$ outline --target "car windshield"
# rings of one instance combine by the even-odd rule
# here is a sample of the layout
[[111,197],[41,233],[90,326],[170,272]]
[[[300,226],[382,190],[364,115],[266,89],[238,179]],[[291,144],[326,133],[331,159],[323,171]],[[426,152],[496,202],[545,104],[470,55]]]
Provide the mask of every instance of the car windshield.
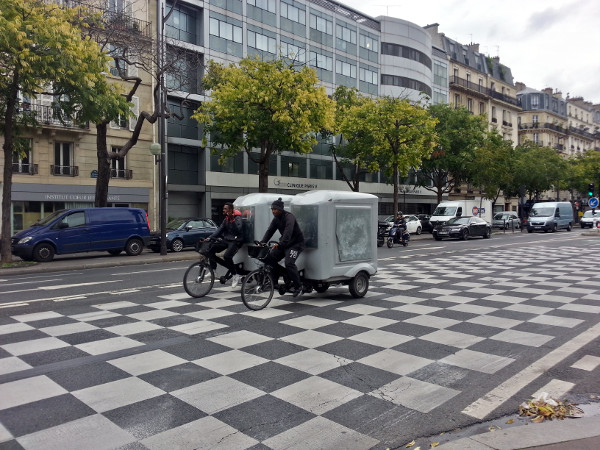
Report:
[[512,217],[508,214],[499,213],[494,216],[494,219],[497,220],[509,219]]
[[454,216],[456,212],[457,208],[458,207],[442,206],[437,206],[433,213],[434,216]]
[[596,215],[592,210],[589,210],[584,213],[583,217],[588,218],[592,217]]
[[463,217],[459,217],[457,218],[453,218],[447,221],[446,224],[447,225],[455,225],[468,224],[469,222],[469,218]]
[[547,217],[554,216],[555,211],[555,207],[539,207],[537,208],[532,208],[530,214],[530,216],[535,217]]
[[52,213],[45,217],[38,220],[38,221],[33,224],[33,226],[42,226],[46,225],[51,222],[57,217],[65,212],[65,210],[59,210]]
[[170,229],[175,230],[180,228],[183,224],[187,222],[187,220],[185,219],[173,219],[167,224],[167,228]]

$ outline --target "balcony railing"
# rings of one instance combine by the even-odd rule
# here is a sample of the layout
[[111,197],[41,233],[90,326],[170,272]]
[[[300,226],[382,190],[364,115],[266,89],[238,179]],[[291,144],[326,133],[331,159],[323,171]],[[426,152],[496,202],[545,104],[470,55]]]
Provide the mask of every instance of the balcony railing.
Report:
[[152,31],[151,23],[140,19],[135,18],[123,12],[111,11],[106,8],[102,8],[91,5],[75,0],[69,6],[82,6],[82,15],[91,13],[100,15],[102,19],[102,24],[105,30],[109,33],[113,30],[116,31],[125,31],[134,34],[138,34],[147,38],[152,38]]
[[577,134],[577,135],[585,137],[590,139],[594,139],[595,135],[591,133],[582,129],[570,126],[569,129],[569,133]]
[[519,129],[549,129],[561,133],[566,134],[566,129],[558,125],[550,123],[534,122],[532,123],[523,123],[519,124]]
[[474,83],[468,80],[463,79],[457,76],[450,76],[450,85],[460,86],[472,92],[476,92],[488,97],[492,97],[493,98],[515,106],[520,106],[520,100],[514,97],[512,97],[488,88],[480,84]]
[[25,164],[13,163],[12,166],[12,170],[13,174],[22,174],[37,175],[38,173],[38,165],[36,164]]
[[74,177],[79,175],[79,168],[80,167],[76,166],[50,165],[50,173],[55,176],[69,176]]
[[133,171],[128,169],[116,170],[118,169],[111,169],[111,178],[117,178],[129,180],[133,178]]
[[85,129],[89,129],[89,123],[79,125],[70,120],[60,120],[60,111],[51,106],[43,105],[35,103],[29,103],[23,102],[20,106],[18,113],[23,116],[29,116],[33,118],[41,125],[69,128]]

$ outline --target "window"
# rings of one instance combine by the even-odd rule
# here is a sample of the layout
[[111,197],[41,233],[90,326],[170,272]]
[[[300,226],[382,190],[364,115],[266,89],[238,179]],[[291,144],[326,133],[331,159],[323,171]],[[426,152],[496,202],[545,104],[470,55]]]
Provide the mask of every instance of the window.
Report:
[[194,51],[178,47],[168,46],[168,59],[169,67],[166,73],[166,85],[170,90],[181,91],[195,94],[200,92],[199,72],[201,71],[203,62],[203,55]]
[[312,12],[310,15],[310,28],[314,29],[321,32],[329,35],[333,35],[333,21],[330,19],[322,17],[319,17]]
[[361,67],[359,71],[359,80],[370,84],[377,85],[378,83],[378,74],[376,70],[376,69],[367,68]]
[[54,147],[54,163],[51,167],[53,175],[61,175],[74,176],[78,175],[77,167],[73,166],[73,143],[67,142],[55,142]]
[[416,61],[430,68],[432,67],[432,60],[426,55],[422,52],[407,46],[400,45],[391,43],[382,43],[382,54],[400,57]]
[[313,179],[332,179],[333,175],[333,171],[332,166],[333,162],[331,160],[313,159],[312,158],[309,160],[310,164],[310,177]]
[[107,0],[107,6],[109,11],[113,13],[124,13],[130,9],[131,5],[129,1],[125,0]]
[[182,99],[169,98],[167,101],[168,108],[173,111],[177,112],[179,114],[181,107],[181,113],[184,115],[182,121],[175,117],[168,117],[167,134],[168,136],[173,137],[183,138],[196,140],[200,139],[199,132],[199,125],[197,121],[191,117],[199,106],[197,103],[189,102],[186,106],[181,106]]
[[281,17],[300,24],[305,25],[306,23],[306,15],[305,10],[282,1],[281,4]]
[[337,60],[336,61],[336,73],[345,76],[353,78],[356,78],[356,65],[351,64],[343,61]]
[[433,104],[447,104],[448,102],[448,91],[433,87]]
[[85,214],[82,210],[71,214],[63,218],[60,223],[62,224],[66,224],[68,228],[78,227],[86,224],[85,218]]
[[228,40],[238,43],[242,43],[242,27],[234,25],[218,19],[211,17],[210,22],[210,34]]
[[434,61],[433,65],[434,83],[440,86],[448,86],[448,71],[447,64],[443,63],[439,61]]
[[275,0],[247,0],[248,5],[254,6],[254,7],[262,9],[269,12],[274,13],[276,12],[276,9]]
[[534,109],[538,109],[539,107],[539,96],[537,95],[531,95],[531,108]]
[[300,63],[305,63],[306,57],[306,51],[304,47],[304,44],[300,43],[297,44],[295,43],[285,41],[282,36],[280,46],[281,56],[290,60]]
[[351,28],[347,25],[342,22],[338,22],[336,25],[336,48],[342,51],[349,53],[356,54],[357,35],[356,28]]
[[469,112],[473,112],[473,100],[471,98],[467,98],[467,108]]
[[532,122],[533,124],[537,124],[539,119],[538,116],[539,115],[532,115]]
[[361,33],[359,43],[360,47],[364,48],[370,51],[377,52],[378,52],[378,40],[375,38],[362,34]]
[[[121,158],[111,159],[111,177],[114,178],[131,179],[131,171],[128,172],[126,169],[126,157]],[[121,148],[113,146],[111,150],[114,154],[118,153]]]
[[381,79],[381,84],[395,86],[414,90],[425,93],[426,95],[431,96],[432,94],[432,89],[426,84],[414,79],[406,77],[392,75],[382,74]]
[[482,115],[485,113],[485,104],[482,102],[480,102],[479,105],[479,114]]
[[275,54],[277,53],[276,48],[277,43],[275,38],[267,36],[258,32],[252,31],[248,28],[248,47],[252,47],[252,48],[270,53]]
[[167,4],[168,9],[173,8],[172,12],[165,23],[165,35],[171,38],[194,44],[201,44],[197,41],[196,28],[196,10],[178,4],[174,9],[171,4]]
[[317,53],[311,50],[310,55],[310,64],[314,67],[325,70],[332,71],[333,69],[333,58],[320,53]]
[[460,99],[460,95],[459,94],[455,94],[454,97],[454,104],[455,108],[456,108],[460,107],[461,103]]
[[33,174],[37,174],[37,165],[32,164],[32,149],[33,139],[16,138],[15,143],[15,148],[18,144],[20,152],[13,152],[12,169],[14,173]]

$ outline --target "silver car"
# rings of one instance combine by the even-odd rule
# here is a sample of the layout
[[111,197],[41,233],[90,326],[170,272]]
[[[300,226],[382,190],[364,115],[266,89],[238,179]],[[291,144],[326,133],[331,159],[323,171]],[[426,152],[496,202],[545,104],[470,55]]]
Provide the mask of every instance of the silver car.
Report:
[[493,228],[508,229],[519,229],[521,225],[520,220],[516,212],[505,211],[494,214],[492,225]]

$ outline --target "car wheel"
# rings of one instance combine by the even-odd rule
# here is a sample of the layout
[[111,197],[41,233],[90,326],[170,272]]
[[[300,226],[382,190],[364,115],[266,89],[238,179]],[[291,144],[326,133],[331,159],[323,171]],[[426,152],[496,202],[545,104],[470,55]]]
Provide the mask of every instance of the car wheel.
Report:
[[483,237],[485,239],[489,239],[491,236],[491,231],[490,229],[486,229],[486,230]]
[[436,241],[441,241],[442,239],[443,238],[434,233],[433,236]]
[[389,248],[393,248],[394,243],[393,242],[393,238],[388,238],[387,243],[387,247]]
[[183,250],[184,246],[183,241],[180,239],[174,239],[171,244],[171,250],[174,252],[180,252]]
[[572,229],[572,225],[570,222],[567,227],[567,231],[569,231],[569,233]]
[[553,226],[551,231],[553,232],[553,233],[558,231],[558,227],[556,223]]
[[422,229],[421,227],[417,227],[416,231],[416,235],[420,235],[422,233]]
[[133,238],[128,241],[126,245],[125,250],[128,256],[136,256],[142,253],[143,249],[143,243],[140,239],[134,238]]
[[355,277],[350,280],[349,287],[350,294],[355,298],[359,298],[364,297],[368,290],[369,284],[369,277],[367,273],[361,270]]
[[469,231],[470,230],[466,229],[462,231],[461,235],[461,239],[463,240],[467,240],[469,237]]
[[49,262],[53,259],[55,252],[54,248],[51,244],[45,243],[41,243],[36,246],[33,251],[33,259],[38,262]]
[[528,231],[527,229],[528,233],[532,233],[533,231],[533,229],[528,229]]

